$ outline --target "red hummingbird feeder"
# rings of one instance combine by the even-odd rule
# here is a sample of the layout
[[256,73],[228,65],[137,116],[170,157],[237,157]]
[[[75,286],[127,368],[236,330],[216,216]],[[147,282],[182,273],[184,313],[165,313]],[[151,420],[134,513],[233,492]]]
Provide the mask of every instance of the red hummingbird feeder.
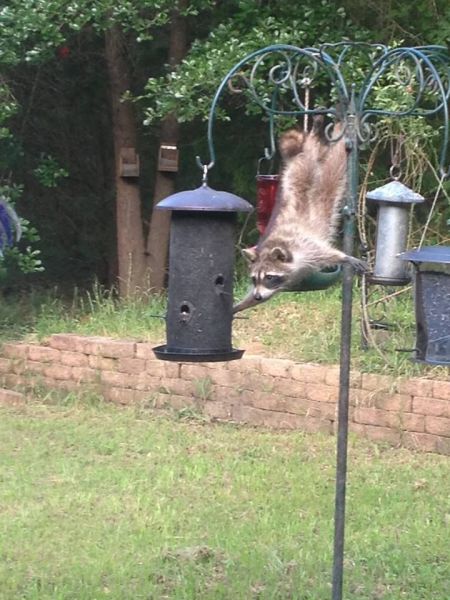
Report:
[[261,236],[264,233],[272,213],[276,198],[279,182],[279,175],[264,175],[258,174],[256,177],[256,188],[257,194],[256,198],[257,218],[257,228]]

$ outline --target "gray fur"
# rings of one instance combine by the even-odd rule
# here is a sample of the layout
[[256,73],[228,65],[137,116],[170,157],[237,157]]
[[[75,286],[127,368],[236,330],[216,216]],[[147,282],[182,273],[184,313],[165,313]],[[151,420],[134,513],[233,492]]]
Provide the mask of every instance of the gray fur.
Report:
[[[273,212],[264,234],[256,247],[242,251],[249,263],[252,287],[248,295],[233,308],[235,313],[265,301],[280,291],[295,290],[300,281],[315,271],[349,261],[357,270],[364,270],[364,264],[356,258],[347,255],[333,246],[339,219],[340,207],[345,193],[347,173],[347,154],[344,137],[333,143],[325,143],[315,127],[311,133],[305,133],[292,129],[282,135],[279,141],[279,148],[283,163],[278,194]],[[335,136],[342,132],[335,130]]]

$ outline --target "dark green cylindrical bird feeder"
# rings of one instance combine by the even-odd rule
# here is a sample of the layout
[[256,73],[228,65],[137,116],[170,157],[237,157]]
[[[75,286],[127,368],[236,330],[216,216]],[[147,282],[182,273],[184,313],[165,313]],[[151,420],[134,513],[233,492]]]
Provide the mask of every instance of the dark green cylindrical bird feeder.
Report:
[[436,365],[450,365],[450,246],[433,246],[409,251],[402,255],[402,260],[411,262],[414,267],[414,297],[416,325],[415,361]]
[[241,358],[243,351],[232,348],[231,335],[232,331],[233,281],[237,212],[249,212],[254,209],[248,202],[233,194],[214,190],[204,184],[200,188],[175,194],[158,203],[157,210],[172,210],[169,257],[168,306],[166,320],[167,344],[154,349],[155,355],[164,360],[197,362],[202,361],[226,361]]
[[378,208],[376,239],[376,250],[374,270],[369,279],[371,283],[386,285],[406,285],[411,279],[408,269],[408,265],[397,256],[406,250],[409,227],[409,214],[411,205],[423,202],[424,198],[400,182],[395,180],[370,192],[366,196],[368,200],[377,204]]

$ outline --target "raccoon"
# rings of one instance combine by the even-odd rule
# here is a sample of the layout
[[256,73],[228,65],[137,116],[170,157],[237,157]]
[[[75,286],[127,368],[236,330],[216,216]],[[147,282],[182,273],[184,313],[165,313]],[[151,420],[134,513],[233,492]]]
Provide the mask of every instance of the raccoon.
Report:
[[295,290],[303,279],[315,271],[349,261],[359,271],[365,271],[365,264],[357,258],[347,255],[331,245],[337,230],[341,202],[346,189],[347,153],[340,125],[335,128],[335,137],[341,136],[338,142],[327,143],[321,134],[320,120],[309,133],[292,129],[283,134],[279,141],[279,149],[282,160],[282,169],[278,193],[273,212],[263,235],[256,246],[242,251],[249,264],[252,287],[247,296],[233,308],[237,312],[266,301],[278,292]]

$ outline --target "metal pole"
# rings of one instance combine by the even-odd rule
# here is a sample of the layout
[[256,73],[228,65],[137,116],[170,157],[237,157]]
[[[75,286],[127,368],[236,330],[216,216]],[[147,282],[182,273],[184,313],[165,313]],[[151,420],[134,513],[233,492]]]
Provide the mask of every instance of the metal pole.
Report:
[[[347,460],[349,402],[349,390],[351,346],[352,299],[353,287],[353,270],[350,264],[345,264],[343,270],[340,359],[340,377],[338,407],[337,451],[335,503],[334,553],[333,560],[332,589],[332,600],[342,600],[344,549]],[[358,144],[356,131],[354,98],[349,109],[346,137],[347,148],[349,149],[347,200],[343,210],[344,218],[343,252],[352,256],[354,243],[354,219],[357,203],[358,177]]]

